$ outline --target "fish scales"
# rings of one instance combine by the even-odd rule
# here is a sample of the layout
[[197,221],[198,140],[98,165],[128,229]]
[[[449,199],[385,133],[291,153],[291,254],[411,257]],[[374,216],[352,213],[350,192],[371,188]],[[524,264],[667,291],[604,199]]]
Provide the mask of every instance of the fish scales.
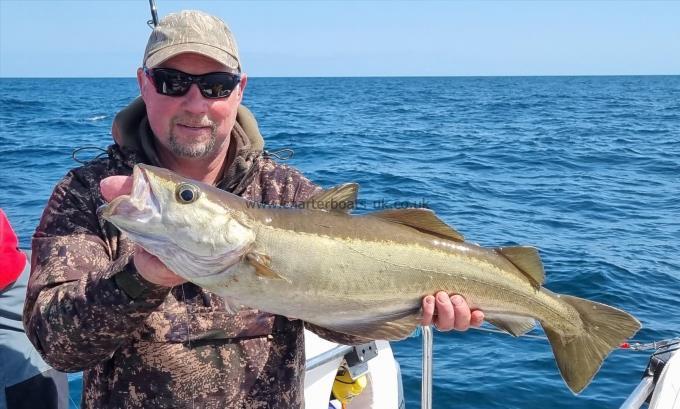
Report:
[[[255,274],[235,273],[252,278],[226,287],[223,295],[235,298],[246,305],[258,302],[256,298],[265,290],[264,286],[275,285],[279,293],[288,298],[294,295],[301,297],[324,297],[326,310],[316,309],[300,314],[298,307],[291,305],[291,315],[297,311],[297,317],[319,324],[319,319],[346,308],[348,299],[357,303],[357,315],[361,318],[361,311],[374,313],[387,303],[404,309],[404,299],[408,299],[410,308],[417,308],[423,296],[441,290],[463,294],[468,302],[491,316],[498,311],[524,316],[534,316],[540,320],[550,320],[560,316],[577,316],[574,310],[564,305],[554,303],[552,297],[544,296],[539,298],[543,303],[537,303],[533,298],[539,292],[520,280],[490,263],[475,263],[476,259],[447,251],[447,247],[427,248],[419,244],[394,243],[389,241],[373,242],[318,236],[311,243],[307,242],[309,234],[263,226],[258,235],[261,247],[256,250],[269,254],[285,254],[292,248],[306,248],[305,258],[287,257],[272,261],[272,267],[290,281],[281,280],[273,284],[259,279]],[[274,307],[281,304],[282,299],[272,298],[267,303]],[[321,277],[318,272],[323,270],[336,273]],[[253,294],[253,299],[246,298],[238,294]],[[531,303],[518,303],[518,300],[531,300]]]

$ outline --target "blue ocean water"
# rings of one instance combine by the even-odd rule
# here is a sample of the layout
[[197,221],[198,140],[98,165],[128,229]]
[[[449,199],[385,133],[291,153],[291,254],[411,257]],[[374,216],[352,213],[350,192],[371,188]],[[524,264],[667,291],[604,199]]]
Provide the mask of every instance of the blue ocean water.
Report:
[[[360,183],[366,211],[387,206],[424,203],[471,240],[486,246],[522,244],[538,246],[547,271],[547,287],[554,291],[584,297],[620,307],[636,315],[645,326],[635,338],[646,342],[680,335],[680,89],[680,76],[650,77],[280,78],[250,78],[245,100],[258,119],[269,150],[293,148],[296,155],[288,161],[324,187],[353,180]],[[18,232],[23,246],[30,246],[30,238],[54,184],[76,163],[70,156],[75,147],[106,147],[109,143],[112,116],[138,94],[134,79],[0,79],[0,203]],[[546,340],[470,331],[436,334],[434,357],[434,408],[617,408],[638,382],[649,355],[621,349],[608,358],[590,386],[576,397],[562,383]],[[402,366],[408,408],[420,407],[420,339],[412,338],[392,345]],[[79,153],[81,159],[91,158],[99,152],[92,150]]]

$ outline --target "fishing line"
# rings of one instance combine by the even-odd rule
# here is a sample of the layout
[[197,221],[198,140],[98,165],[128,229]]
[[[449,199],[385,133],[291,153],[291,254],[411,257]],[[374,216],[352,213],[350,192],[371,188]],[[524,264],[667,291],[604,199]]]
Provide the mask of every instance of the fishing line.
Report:
[[278,159],[276,160],[285,161],[292,159],[294,155],[294,150],[289,148],[283,148],[272,152],[268,151],[264,151],[263,155],[266,157],[272,157]]
[[[190,320],[189,322],[190,317],[187,300],[185,292],[185,283],[181,284],[182,297],[185,308],[186,320],[185,319],[186,326],[187,342],[187,346],[190,351],[192,347],[191,344],[191,339]],[[192,409],[195,409],[195,395],[192,394]]]
[[661,348],[668,348],[663,351],[665,352],[672,351],[680,349],[680,337],[676,338],[672,338],[664,340],[645,343],[642,343],[634,340],[630,340],[633,342],[622,343],[620,347],[622,349],[628,349],[634,351],[638,351],[657,350]]
[[79,407],[80,405],[76,403],[70,393],[69,394],[69,400],[71,404],[73,404],[74,407]]
[[[77,162],[83,165],[88,164],[92,160],[99,159],[107,155],[107,150],[94,146],[85,146],[83,147],[77,148],[72,151],[72,159]],[[85,150],[91,150],[102,151],[91,160],[80,160],[77,156],[77,154]]]

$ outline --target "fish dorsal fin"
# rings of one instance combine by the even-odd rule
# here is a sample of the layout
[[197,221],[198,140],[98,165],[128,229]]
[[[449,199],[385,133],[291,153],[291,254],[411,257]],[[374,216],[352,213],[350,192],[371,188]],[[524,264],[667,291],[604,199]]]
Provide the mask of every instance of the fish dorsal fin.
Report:
[[432,210],[420,208],[412,208],[408,209],[390,209],[371,213],[367,216],[375,217],[395,223],[402,224],[413,228],[421,232],[449,240],[463,242],[464,238],[461,234],[438,218]]
[[507,259],[521,271],[531,282],[535,288],[539,288],[545,282],[545,275],[542,263],[537,248],[526,246],[514,246],[512,247],[507,247],[495,248],[496,251]]
[[328,189],[314,195],[305,202],[305,208],[315,210],[320,210],[343,213],[349,214],[356,206],[359,186],[357,183],[346,183]]

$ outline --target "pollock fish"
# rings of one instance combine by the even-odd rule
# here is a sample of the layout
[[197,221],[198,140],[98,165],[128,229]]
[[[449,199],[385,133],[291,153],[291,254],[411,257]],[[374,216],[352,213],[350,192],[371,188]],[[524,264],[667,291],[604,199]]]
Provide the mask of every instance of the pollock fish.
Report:
[[374,339],[398,340],[409,336],[421,322],[421,298],[441,290],[462,295],[471,307],[483,311],[488,322],[514,336],[523,335],[540,323],[551,345],[560,372],[565,382],[575,394],[588,385],[608,354],[641,327],[639,321],[624,311],[599,303],[571,296],[556,294],[543,287],[544,271],[537,249],[525,246],[486,248],[464,241],[463,236],[427,209],[384,210],[362,215],[350,215],[351,203],[356,203],[357,184],[345,184],[320,193],[301,206],[279,207],[258,204],[208,185],[184,178],[168,170],[139,164],[133,171],[132,194],[118,197],[102,209],[102,216],[185,279],[224,297],[234,309],[244,306],[306,321],[338,332]]

